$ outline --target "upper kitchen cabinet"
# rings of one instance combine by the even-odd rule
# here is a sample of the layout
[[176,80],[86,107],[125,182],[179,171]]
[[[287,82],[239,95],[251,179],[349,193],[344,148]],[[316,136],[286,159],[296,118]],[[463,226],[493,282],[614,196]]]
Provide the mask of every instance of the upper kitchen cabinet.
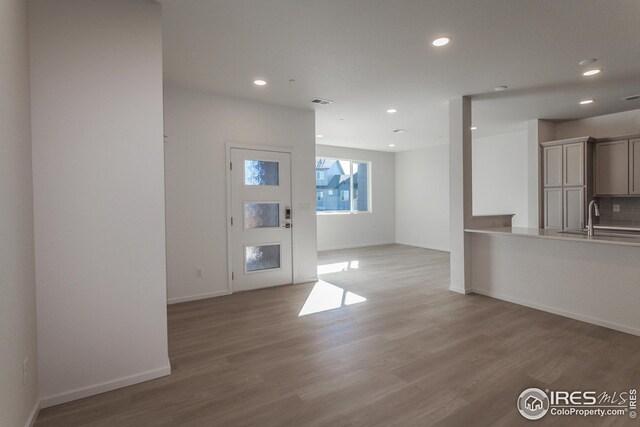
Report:
[[583,142],[563,145],[563,186],[581,186],[585,185],[585,145]]
[[640,195],[640,139],[634,139],[629,141],[629,194]]
[[599,142],[595,148],[595,196],[628,195],[631,181],[629,171],[630,171],[629,140],[616,140],[618,141]]
[[544,172],[544,187],[558,187],[562,186],[563,176],[563,150],[562,146],[543,147],[544,153],[543,158],[544,164],[543,168]]

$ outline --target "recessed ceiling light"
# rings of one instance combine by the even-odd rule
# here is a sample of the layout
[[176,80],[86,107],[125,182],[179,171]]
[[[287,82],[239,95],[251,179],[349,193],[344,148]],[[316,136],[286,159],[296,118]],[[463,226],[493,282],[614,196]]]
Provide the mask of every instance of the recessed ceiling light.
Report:
[[397,109],[393,108],[389,109],[388,108],[387,113],[388,113],[392,114],[397,112]]
[[254,81],[254,84],[258,86],[264,86],[268,83],[264,80],[259,79]]
[[476,130],[479,129],[475,126],[472,126],[470,129],[470,130],[474,131],[472,130]]
[[594,58],[590,58],[592,59],[585,59],[580,61],[579,64],[580,66],[584,66],[592,64],[596,62],[598,60]]
[[395,144],[389,144],[388,146],[392,148],[396,146]]
[[446,45],[450,43],[451,40],[450,37],[439,37],[432,41],[432,45],[437,47],[441,47]]
[[603,69],[593,69],[583,72],[582,76],[591,76],[599,74],[602,70]]
[[496,91],[504,91],[508,89],[508,86],[504,86],[505,85],[501,86],[498,86],[493,89]]
[[322,134],[318,134],[317,133],[316,138],[323,138],[323,135]]
[[593,103],[595,101],[592,99],[588,99],[586,100],[580,101],[579,104],[584,105]]

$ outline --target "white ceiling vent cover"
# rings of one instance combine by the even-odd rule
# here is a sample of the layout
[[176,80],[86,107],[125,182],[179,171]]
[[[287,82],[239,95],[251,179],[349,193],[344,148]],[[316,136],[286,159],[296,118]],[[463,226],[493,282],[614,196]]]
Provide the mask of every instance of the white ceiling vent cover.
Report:
[[333,102],[334,101],[320,98],[313,98],[311,102],[315,104],[322,105],[329,105],[333,103]]

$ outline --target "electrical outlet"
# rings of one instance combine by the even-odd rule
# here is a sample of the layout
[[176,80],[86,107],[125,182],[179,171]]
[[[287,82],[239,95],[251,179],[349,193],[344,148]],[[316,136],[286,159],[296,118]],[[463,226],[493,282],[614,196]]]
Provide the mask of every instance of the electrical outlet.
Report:
[[195,271],[196,278],[202,278],[203,274],[202,269],[200,268],[196,268],[196,273]]
[[618,204],[613,204],[613,212],[620,212],[620,205]]
[[23,386],[27,384],[29,379],[29,359],[25,358],[22,363],[22,378]]

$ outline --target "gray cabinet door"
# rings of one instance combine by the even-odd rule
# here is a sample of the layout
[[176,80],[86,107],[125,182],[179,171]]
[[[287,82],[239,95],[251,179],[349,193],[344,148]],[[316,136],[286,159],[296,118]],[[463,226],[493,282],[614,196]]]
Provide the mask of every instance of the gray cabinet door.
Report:
[[563,186],[581,186],[585,185],[585,169],[584,171],[585,163],[585,154],[584,152],[585,144],[581,142],[579,143],[563,145]]
[[544,224],[545,228],[562,229],[563,227],[563,188],[549,188],[544,190]]
[[583,229],[585,226],[585,218],[584,220],[585,212],[584,187],[568,187],[563,189],[564,191],[564,230],[574,230]]
[[562,146],[554,146],[550,147],[545,147],[543,156],[544,166],[544,187],[551,187],[562,186],[563,176],[562,158],[563,154],[563,150]]
[[595,196],[616,195],[624,195],[629,194],[629,142],[626,140],[596,143],[595,154]]
[[630,159],[629,168],[629,194],[640,194],[640,139],[636,139],[629,141],[629,155]]

